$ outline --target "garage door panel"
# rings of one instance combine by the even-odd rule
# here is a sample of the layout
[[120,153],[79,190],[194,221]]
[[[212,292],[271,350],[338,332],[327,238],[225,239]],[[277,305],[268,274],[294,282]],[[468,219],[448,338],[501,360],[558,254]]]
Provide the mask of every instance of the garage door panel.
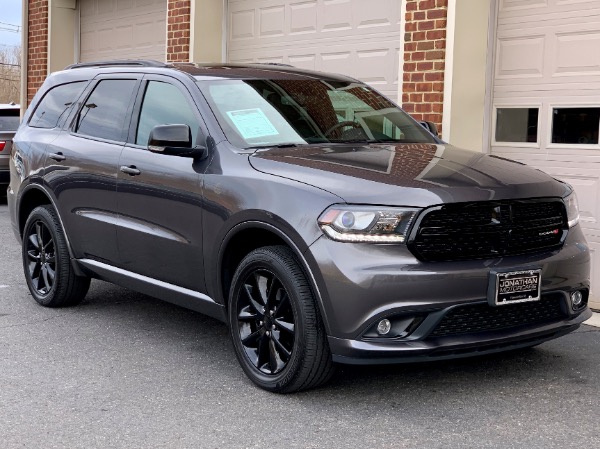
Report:
[[529,16],[538,16],[538,22],[556,20],[562,17],[567,19],[573,16],[581,16],[580,11],[585,10],[590,15],[594,15],[600,6],[596,0],[500,0],[500,6],[499,10],[502,23],[513,22],[525,22],[532,27],[537,24],[530,24]]
[[[493,105],[492,153],[524,162],[572,185],[578,195],[581,212],[581,225],[592,251],[593,302],[600,308],[600,202],[600,143],[596,143],[600,124],[596,122],[594,110],[586,112],[585,108],[600,108],[600,1],[548,0],[544,2],[503,0],[498,16]],[[498,108],[538,108],[537,143],[495,142]],[[529,131],[534,129],[527,114],[514,113],[513,117],[523,117],[518,126]],[[557,127],[556,142],[580,142],[576,143],[553,143],[553,127]],[[581,108],[570,116],[563,109]]]
[[496,65],[496,76],[498,79],[531,77],[538,78],[543,77],[544,67],[544,48],[545,36],[535,35],[531,36],[519,37],[511,38],[507,37],[498,39]]
[[[317,33],[317,1],[310,2],[294,3],[290,4],[290,34],[294,35]],[[285,10],[284,6],[280,7]]]
[[347,74],[367,82],[392,99],[397,99],[400,33],[400,2],[393,0],[312,0],[305,1],[290,0],[229,0],[228,60],[232,62],[271,62],[288,63],[301,68]]
[[80,60],[84,62],[89,61],[121,58],[126,59],[144,58],[164,61],[166,56],[166,2],[162,0],[80,0],[81,25]]
[[572,168],[568,169],[558,166],[548,166],[540,165],[539,168],[557,178],[572,185],[577,192],[579,200],[581,224],[583,228],[600,231],[600,212],[599,208],[600,192],[600,169],[590,170]]

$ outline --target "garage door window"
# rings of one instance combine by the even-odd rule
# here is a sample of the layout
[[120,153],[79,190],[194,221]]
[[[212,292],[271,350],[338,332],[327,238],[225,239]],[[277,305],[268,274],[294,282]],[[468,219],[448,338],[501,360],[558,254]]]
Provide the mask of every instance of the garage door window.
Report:
[[538,126],[539,108],[497,108],[495,142],[528,143],[536,143],[538,140]]
[[554,108],[553,112],[552,133],[552,143],[567,144],[599,144],[600,115],[600,107],[592,108],[587,108]]

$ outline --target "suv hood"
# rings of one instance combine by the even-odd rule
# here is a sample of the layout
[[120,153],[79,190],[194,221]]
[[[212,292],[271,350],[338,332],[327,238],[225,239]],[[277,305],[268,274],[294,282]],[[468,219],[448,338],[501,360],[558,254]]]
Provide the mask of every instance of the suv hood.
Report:
[[294,180],[320,188],[341,197],[346,203],[424,207],[443,203],[541,197],[562,197],[569,193],[568,186],[541,172],[514,161],[460,149],[447,145],[417,144],[337,144],[258,150],[249,159],[251,165],[258,171]]

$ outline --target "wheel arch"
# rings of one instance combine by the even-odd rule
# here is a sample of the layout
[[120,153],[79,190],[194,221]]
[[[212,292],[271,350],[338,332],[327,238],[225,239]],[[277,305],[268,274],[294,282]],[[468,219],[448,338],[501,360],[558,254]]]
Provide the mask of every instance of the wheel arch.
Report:
[[84,274],[75,260],[72,250],[70,240],[65,228],[60,212],[53,197],[48,190],[41,185],[36,183],[32,183],[25,187],[19,197],[17,205],[17,224],[20,237],[23,238],[23,231],[28,217],[35,208],[44,205],[49,205],[53,207],[58,217],[65,239],[73,268],[78,276]]
[[322,294],[311,268],[304,254],[307,248],[302,249],[289,234],[274,225],[260,221],[246,221],[235,226],[227,233],[220,247],[218,258],[217,272],[218,278],[217,286],[218,292],[217,297],[223,298],[223,305],[228,308],[229,285],[235,271],[242,259],[252,250],[262,247],[276,245],[285,245],[291,249],[305,274],[315,297],[327,333],[329,334],[329,327],[324,310]]

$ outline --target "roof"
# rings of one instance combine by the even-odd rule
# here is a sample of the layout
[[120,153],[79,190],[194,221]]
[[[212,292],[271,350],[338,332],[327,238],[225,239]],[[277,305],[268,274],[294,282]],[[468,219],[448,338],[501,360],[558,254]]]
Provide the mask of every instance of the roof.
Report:
[[166,63],[150,60],[113,60],[109,61],[90,62],[75,64],[66,67],[65,72],[80,72],[74,69],[85,69],[97,71],[105,69],[111,71],[116,69],[121,70],[125,68],[135,71],[146,70],[154,72],[163,69],[170,69],[183,72],[198,79],[212,79],[216,78],[227,79],[325,79],[335,81],[352,82],[357,80],[346,76],[301,69],[289,65],[276,63],[249,64],[199,63]]

